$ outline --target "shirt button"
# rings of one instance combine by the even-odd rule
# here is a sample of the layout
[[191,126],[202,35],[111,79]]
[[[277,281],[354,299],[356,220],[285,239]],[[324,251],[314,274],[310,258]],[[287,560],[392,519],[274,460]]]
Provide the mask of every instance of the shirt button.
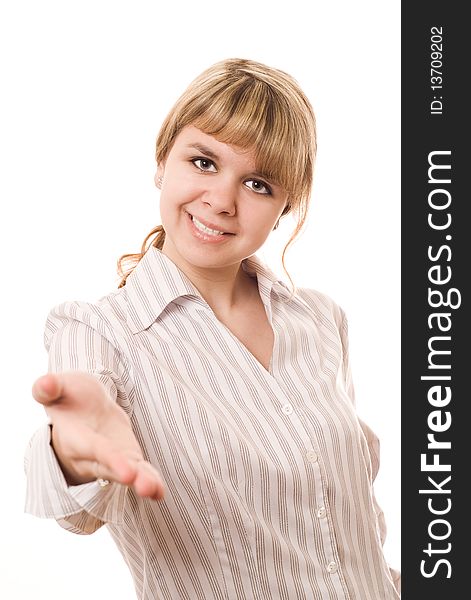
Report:
[[283,404],[282,411],[284,414],[288,415],[292,414],[293,410],[293,406],[290,404],[288,403],[284,405]]
[[317,517],[320,518],[324,518],[326,515],[326,508],[324,507],[322,507],[317,510]]
[[318,458],[317,454],[314,450],[310,450],[306,452],[306,457],[309,462],[313,463],[317,462]]
[[338,566],[336,562],[333,561],[329,563],[326,568],[329,573],[334,573],[338,570]]

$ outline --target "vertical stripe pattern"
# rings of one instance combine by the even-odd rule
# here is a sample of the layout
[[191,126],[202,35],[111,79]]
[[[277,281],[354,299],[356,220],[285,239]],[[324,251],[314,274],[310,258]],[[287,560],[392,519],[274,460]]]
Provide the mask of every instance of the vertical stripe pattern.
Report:
[[94,374],[130,416],[135,433],[147,459],[160,471],[167,490],[164,500],[157,502],[137,497],[132,490],[115,483],[103,488],[96,483],[67,487],[50,445],[48,424],[33,436],[26,455],[27,489],[26,510],[41,517],[53,518],[73,532],[90,534],[105,523],[131,571],[138,599],[265,600],[279,599],[354,600],[391,600],[399,598],[397,573],[387,567],[382,550],[385,532],[384,517],[375,500],[372,486],[379,466],[378,440],[370,429],[356,417],[349,361],[347,324],[343,310],[324,294],[301,288],[294,295],[255,255],[243,261],[243,267],[257,282],[261,298],[274,333],[274,350],[268,371],[220,321],[191,283],[168,257],[152,247],[129,277],[126,286],[93,303],[65,302],[50,312],[44,333],[51,371],[81,370]]

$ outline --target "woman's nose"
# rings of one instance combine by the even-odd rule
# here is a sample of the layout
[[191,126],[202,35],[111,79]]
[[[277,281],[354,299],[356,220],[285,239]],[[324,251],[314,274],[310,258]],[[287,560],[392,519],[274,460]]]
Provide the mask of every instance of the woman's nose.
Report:
[[237,202],[238,187],[233,181],[220,181],[217,183],[215,182],[206,192],[203,199],[205,203],[211,206],[216,213],[221,213],[223,212],[231,215],[235,214]]

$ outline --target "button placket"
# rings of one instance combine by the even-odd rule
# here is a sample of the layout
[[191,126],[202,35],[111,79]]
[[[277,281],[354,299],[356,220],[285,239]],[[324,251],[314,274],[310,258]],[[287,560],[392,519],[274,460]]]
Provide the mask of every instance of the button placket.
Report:
[[315,512],[319,525],[326,554],[330,559],[325,565],[326,571],[333,577],[340,577],[340,566],[339,561],[335,560],[337,553],[335,537],[331,528],[331,524],[328,515],[325,493],[325,487],[323,483],[322,476],[321,457],[315,449],[311,447],[306,450],[305,455],[306,460],[310,463],[311,468],[315,478],[316,488],[315,500],[317,504],[317,508]]

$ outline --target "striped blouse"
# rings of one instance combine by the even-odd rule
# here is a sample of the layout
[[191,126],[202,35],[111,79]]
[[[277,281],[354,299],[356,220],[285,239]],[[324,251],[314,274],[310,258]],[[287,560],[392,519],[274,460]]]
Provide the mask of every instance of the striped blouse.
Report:
[[279,599],[354,600],[390,600],[399,598],[399,575],[387,567],[382,549],[385,531],[383,515],[375,502],[372,485],[379,466],[377,437],[356,417],[347,343],[347,324],[343,310],[325,295],[311,289],[298,289],[295,295],[254,255],[241,263],[244,270],[257,280],[259,292],[274,333],[274,348],[269,370],[265,369],[232,332],[221,323],[189,279],[160,251],[151,247],[127,280],[126,286],[93,303],[65,302],[51,311],[44,331],[50,371],[80,370],[94,373],[129,416],[145,457],[160,471],[167,492],[161,502],[138,497],[131,488],[114,483],[102,488],[97,482],[68,487],[50,444],[50,428],[46,425],[32,437],[26,456],[27,487],[26,512],[55,519],[72,532],[90,534],[105,524],[132,572],[138,599],[265,600]]

